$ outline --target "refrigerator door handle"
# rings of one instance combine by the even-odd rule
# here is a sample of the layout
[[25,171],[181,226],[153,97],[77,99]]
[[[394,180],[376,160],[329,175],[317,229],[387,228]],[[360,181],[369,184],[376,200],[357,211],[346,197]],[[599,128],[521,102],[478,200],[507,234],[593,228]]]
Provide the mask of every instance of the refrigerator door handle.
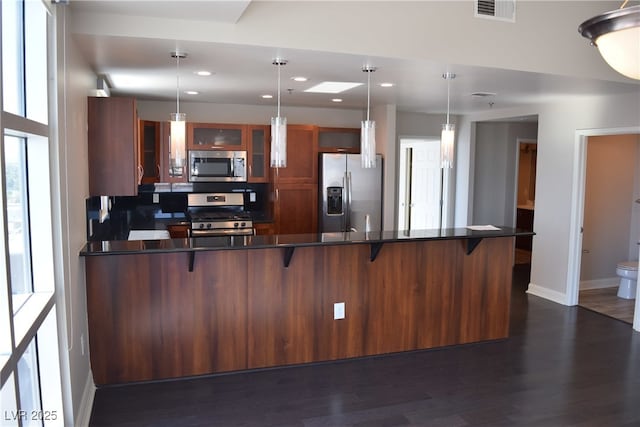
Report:
[[347,196],[348,200],[347,211],[348,212],[347,219],[347,230],[345,231],[357,231],[351,227],[351,219],[352,211],[351,213],[352,203],[352,178],[351,173],[352,172],[348,171],[346,172],[347,176]]

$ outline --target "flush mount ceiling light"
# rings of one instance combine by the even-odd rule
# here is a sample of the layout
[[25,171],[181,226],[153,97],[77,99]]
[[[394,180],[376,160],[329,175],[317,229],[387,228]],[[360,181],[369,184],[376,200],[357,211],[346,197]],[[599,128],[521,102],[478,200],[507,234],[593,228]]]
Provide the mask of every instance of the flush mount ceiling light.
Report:
[[294,76],[296,77],[292,77],[291,79],[297,82],[305,82],[309,79],[303,76]]
[[441,144],[441,167],[444,169],[453,167],[454,148],[455,130],[455,125],[450,123],[450,81],[457,76],[453,73],[447,72],[441,76],[447,81],[447,112],[446,123],[442,125]]
[[382,82],[384,83],[380,83],[380,86],[385,88],[389,88],[394,86],[394,83],[388,82]]
[[328,93],[335,94],[340,93],[358,86],[362,85],[362,83],[356,82],[337,82],[325,81],[314,86],[308,89],[304,90],[304,92],[315,93]]
[[370,86],[371,74],[376,71],[376,67],[364,66],[362,70],[363,72],[367,73],[367,115],[366,120],[361,122],[361,164],[362,168],[376,168],[376,153],[375,130],[375,121],[370,120]]
[[199,76],[211,76],[212,74],[212,72],[204,70],[200,70],[202,71],[196,71],[195,74]]
[[286,65],[288,61],[280,58],[277,58],[271,63],[277,67],[277,116],[271,118],[271,140],[270,163],[271,167],[276,168],[281,168],[286,167],[287,157],[287,123],[286,118],[280,116],[280,100],[281,70],[282,66]]
[[579,26],[578,30],[582,36],[589,39],[592,45],[597,47],[604,60],[616,71],[632,79],[640,79],[640,5],[625,8],[626,0],[619,9],[596,16],[584,22]]
[[179,84],[179,68],[180,60],[187,57],[186,53],[176,51],[171,53],[171,57],[176,59],[176,112],[170,115],[170,167],[169,172],[171,176],[180,177],[184,175],[185,154],[186,114],[180,113],[179,104],[180,87]]

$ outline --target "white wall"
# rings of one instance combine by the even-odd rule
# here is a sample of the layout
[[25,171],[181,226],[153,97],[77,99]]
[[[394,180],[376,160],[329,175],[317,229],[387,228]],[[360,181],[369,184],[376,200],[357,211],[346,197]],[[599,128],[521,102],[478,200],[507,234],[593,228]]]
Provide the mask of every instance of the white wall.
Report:
[[516,156],[518,139],[537,139],[537,122],[526,123],[510,122],[478,122],[475,126],[475,148],[473,214],[471,222],[477,224],[489,224],[515,226],[514,221],[516,173]]
[[636,135],[589,136],[587,147],[587,158],[584,211],[581,272],[580,279],[586,281],[609,278],[615,278],[615,270],[617,262],[631,260],[630,245],[631,236],[630,231],[634,201],[634,178],[637,174],[636,169],[640,136]]
[[[80,425],[87,420],[94,385],[90,377],[84,261],[78,254],[86,242],[86,221],[85,200],[88,195],[87,112],[86,98],[90,89],[95,87],[95,76],[79,54],[64,24],[66,7],[57,7],[56,11],[58,22],[58,62],[57,66],[58,82],[57,94],[59,119],[57,128],[58,148],[56,154],[60,180],[54,184],[58,187],[60,220],[56,230],[62,237],[62,247],[55,248],[61,257],[58,267],[62,269],[59,308],[59,327],[62,336],[66,338],[66,353],[61,354],[64,375],[63,386],[65,401],[65,425]],[[81,343],[81,336],[85,344],[84,355]]]
[[396,136],[396,105],[385,105],[371,108],[371,117],[376,123],[376,151],[383,156],[384,167],[383,184],[383,230],[394,230],[397,223],[396,216],[396,192],[397,184],[396,171],[398,166],[396,156],[398,142]]
[[467,166],[472,162],[471,156],[476,151],[475,142],[471,138],[474,133],[473,122],[528,115],[538,115],[538,141],[536,189],[536,207],[534,223],[535,236],[533,246],[530,292],[567,305],[570,300],[567,294],[570,238],[572,187],[575,166],[576,131],[587,129],[622,128],[637,126],[640,115],[640,99],[634,95],[606,96],[577,96],[562,102],[546,104],[542,106],[508,110],[499,110],[463,117],[458,143],[459,160],[471,159],[468,164],[457,163],[457,198],[462,204],[456,206],[460,208],[456,215],[456,221],[463,225],[471,213],[463,201],[473,200],[471,167]]

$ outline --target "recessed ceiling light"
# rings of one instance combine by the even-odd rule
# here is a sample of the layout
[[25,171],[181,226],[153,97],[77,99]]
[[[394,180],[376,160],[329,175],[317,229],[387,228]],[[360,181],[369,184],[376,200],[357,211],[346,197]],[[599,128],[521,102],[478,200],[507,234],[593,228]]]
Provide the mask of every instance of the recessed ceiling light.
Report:
[[305,92],[316,93],[340,93],[358,86],[360,86],[364,83],[354,82],[323,82],[310,88],[305,90]]
[[273,96],[269,94],[265,94],[260,96],[264,99],[272,99],[273,97]]
[[297,82],[305,82],[309,79],[303,76],[295,76],[297,77],[292,77],[291,79]]
[[196,71],[195,74],[199,76],[211,76],[212,74],[212,72],[204,70],[200,70],[202,71]]
[[334,102],[338,103],[343,102],[343,99],[339,98],[334,98],[333,97],[332,102]]
[[188,90],[190,91],[185,91],[186,94],[191,95],[198,95],[199,93],[200,92],[196,91]]
[[385,83],[380,83],[380,86],[383,87],[387,88],[395,86],[394,85],[394,83],[388,82],[383,82]]

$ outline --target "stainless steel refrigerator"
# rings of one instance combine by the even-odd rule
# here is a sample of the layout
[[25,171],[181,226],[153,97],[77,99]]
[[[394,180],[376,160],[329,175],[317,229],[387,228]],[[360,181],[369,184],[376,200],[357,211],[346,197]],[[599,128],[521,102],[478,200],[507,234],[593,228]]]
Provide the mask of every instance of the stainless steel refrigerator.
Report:
[[376,155],[376,167],[366,169],[361,167],[360,154],[322,153],[319,160],[319,226],[320,232],[382,231],[382,192],[383,164],[381,155]]

